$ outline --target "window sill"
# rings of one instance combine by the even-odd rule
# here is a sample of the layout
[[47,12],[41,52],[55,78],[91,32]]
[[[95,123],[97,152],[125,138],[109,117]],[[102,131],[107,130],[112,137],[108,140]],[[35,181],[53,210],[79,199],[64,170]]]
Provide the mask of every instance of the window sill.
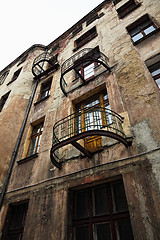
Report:
[[42,98],[36,102],[34,103],[34,107],[35,106],[40,103],[44,101],[50,97],[50,95],[47,96],[43,98]]
[[17,163],[19,165],[23,163],[31,160],[38,157],[38,153],[34,154],[25,158],[18,160]]
[[135,42],[133,42],[133,41],[132,39],[133,45],[137,45],[138,44],[144,40],[157,33],[160,31],[160,28],[155,29],[153,32],[152,32],[144,37],[140,39]]

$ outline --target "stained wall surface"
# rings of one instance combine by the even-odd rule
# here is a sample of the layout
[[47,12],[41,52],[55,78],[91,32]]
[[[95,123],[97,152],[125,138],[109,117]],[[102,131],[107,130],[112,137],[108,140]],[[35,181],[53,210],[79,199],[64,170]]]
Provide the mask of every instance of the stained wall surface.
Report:
[[[159,35],[160,17],[160,1],[139,0],[140,5],[121,19],[116,11],[128,1],[123,0],[115,5],[110,1],[105,1],[68,30],[64,34],[47,46],[48,52],[57,57],[59,67],[50,71],[38,79],[39,82],[17,156],[1,211],[1,233],[5,224],[5,218],[9,204],[21,202],[29,199],[29,203],[23,239],[73,239],[72,222],[71,216],[72,192],[76,190],[94,186],[119,179],[123,180],[128,204],[134,239],[141,240],[158,240],[160,235],[159,227],[160,223],[159,210],[160,166],[159,162],[160,156],[160,129],[159,125],[160,113],[160,91],[149,71],[147,66],[154,64],[156,59],[160,60],[160,39]],[[70,144],[62,147],[57,153],[62,164],[61,171],[51,163],[50,156],[50,150],[52,146],[53,130],[54,124],[60,120],[75,112],[76,105],[95,94],[99,94],[106,89],[111,110],[124,117],[123,126],[126,141],[130,143],[127,147],[117,140],[102,136],[102,149],[94,154],[90,159]],[[29,57],[25,62],[21,77],[16,83],[6,105],[1,114],[3,116],[4,126],[9,126],[14,129],[14,135],[10,129],[5,129],[6,137],[11,131],[10,138],[5,138],[7,143],[2,142],[1,146],[3,154],[2,166],[4,171],[3,180],[9,163],[10,155],[5,155],[8,151],[12,152],[14,148],[12,143],[19,131],[35,80],[31,71],[32,65]],[[73,69],[65,75],[68,85],[68,93],[66,97],[63,93],[60,84],[62,64],[68,59],[85,48],[97,48],[109,59],[110,72],[102,66],[98,66],[96,70],[98,72],[97,76],[86,83],[79,86],[75,79],[75,74]],[[146,14],[150,17],[157,29],[152,35],[147,37],[138,43],[134,44],[126,28]],[[26,156],[28,146],[27,141],[31,127],[43,120],[44,122],[43,131],[39,151],[37,155],[30,158]],[[83,46],[76,50],[76,40],[96,25],[97,35]],[[52,82],[49,96],[42,101],[38,101],[43,84],[52,77]],[[85,23],[96,13],[100,16],[88,25]],[[43,50],[37,50],[30,54],[32,60],[40,54]],[[75,28],[82,25],[82,29],[74,37],[73,32]],[[83,145],[85,140],[78,141]],[[23,112],[18,118],[19,112]]]

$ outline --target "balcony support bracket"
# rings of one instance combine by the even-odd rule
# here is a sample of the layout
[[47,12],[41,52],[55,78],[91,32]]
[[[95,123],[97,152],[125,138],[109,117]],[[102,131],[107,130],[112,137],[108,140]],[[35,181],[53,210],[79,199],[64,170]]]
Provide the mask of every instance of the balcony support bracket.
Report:
[[87,150],[78,143],[75,141],[76,142],[72,142],[72,145],[84,154],[86,157],[91,158],[92,157],[92,153]]

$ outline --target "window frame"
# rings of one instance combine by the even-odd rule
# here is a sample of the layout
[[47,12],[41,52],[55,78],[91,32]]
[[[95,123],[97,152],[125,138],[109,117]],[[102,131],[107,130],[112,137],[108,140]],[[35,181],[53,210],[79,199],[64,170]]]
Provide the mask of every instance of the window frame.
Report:
[[[52,77],[50,78],[46,81],[41,84],[41,86],[39,100],[42,100],[50,96],[50,93],[52,81]],[[42,95],[45,94],[45,96]]]
[[[152,21],[148,15],[149,14],[146,14],[133,23],[126,28],[131,38],[134,45],[138,44],[139,43],[149,37],[155,33],[160,29],[158,28],[157,28],[153,21]],[[148,34],[144,32],[151,27],[152,27],[154,28],[154,30],[148,33]],[[140,34],[143,36],[137,39],[138,40],[133,40],[134,37],[138,35]],[[143,27],[142,25],[146,23],[148,22],[148,24]],[[135,31],[137,32],[132,34],[133,31]]]
[[[19,240],[20,239],[18,238],[23,236],[26,219],[28,208],[29,201],[24,201],[26,202],[17,203],[13,203],[8,206],[8,209],[4,225],[2,233],[2,240],[9,239],[14,236],[15,237]],[[17,219],[17,214],[19,214],[19,221],[20,219],[18,226],[14,226],[15,214]],[[22,210],[20,213],[20,209]]]
[[[50,97],[50,93],[52,82],[52,77],[49,78],[49,79],[41,84],[40,90],[37,101],[34,103],[35,106],[46,99],[48,99]],[[45,96],[41,96],[44,94],[45,94]],[[45,87],[47,86],[48,88]]]
[[0,102],[0,113],[2,111],[7,100],[11,91],[8,92],[4,95],[1,97]]
[[[29,139],[29,143],[27,153],[26,158],[31,157],[33,155],[37,154],[39,151],[39,147],[41,142],[42,132],[43,134],[43,129],[44,121],[41,122],[33,126],[32,127],[32,131]],[[35,140],[36,143],[33,150],[30,153],[31,145],[34,140]],[[38,126],[40,126],[37,133],[34,133],[34,129]]]
[[[101,107],[103,108],[110,109],[110,107],[107,90],[105,89],[93,95],[80,102],[75,105],[75,110],[78,114],[77,113],[77,117],[75,120],[75,132],[78,134],[82,132],[87,130],[87,131],[92,129],[89,128],[92,128],[93,124],[95,127],[96,118],[96,110],[95,112],[91,114],[90,111],[91,110],[97,107]],[[101,150],[102,150],[102,137],[100,136],[92,136],[90,137],[84,138],[84,143],[85,149],[86,149],[91,152],[95,152]],[[100,119],[99,119],[104,127],[106,126],[109,120],[108,119],[104,113],[102,112],[97,112]],[[94,105],[90,107],[86,107],[87,105],[85,104],[92,104],[95,100],[96,98],[99,102]],[[91,118],[91,127],[88,123],[90,116]],[[107,97],[105,100],[104,97],[107,96]],[[92,118],[91,116],[92,114]]]
[[119,8],[117,10],[118,15],[120,19],[121,19],[126,16],[130,13],[136,9],[141,5],[140,3],[136,3],[135,0],[130,0],[127,2]]
[[[118,222],[126,220],[130,223],[132,237],[133,237],[133,233],[130,218],[127,200],[123,182],[122,179],[119,179],[114,181],[101,184],[77,190],[71,190],[71,196],[70,201],[72,201],[72,204],[70,204],[70,210],[72,213],[70,219],[71,222],[72,220],[72,230],[70,229],[72,233],[72,239],[76,240],[75,231],[76,227],[83,226],[88,226],[89,232],[89,240],[93,240],[95,236],[94,230],[94,226],[97,224],[101,224],[108,223],[110,224],[110,233],[112,236],[113,240],[118,240],[117,225]],[[106,187],[106,200],[108,207],[109,208],[105,211],[107,212],[96,213],[96,203],[94,198],[95,190],[98,189],[105,189]],[[76,201],[76,195],[81,192],[83,192],[83,191],[87,193],[87,197],[85,203],[89,206],[85,208],[88,210],[88,216],[84,215],[80,216],[81,217],[76,216],[76,208],[77,210]],[[113,192],[113,185],[119,183],[120,183],[124,191],[122,191],[123,195],[122,199],[126,201],[124,205],[124,209],[119,209],[118,211],[115,207],[116,202],[115,199],[115,195]]]
[[[81,58],[79,59],[75,62],[75,80],[74,78],[73,83],[78,78],[80,77],[77,72],[79,72],[82,77],[82,80],[86,82],[87,82],[95,77],[95,73],[94,69],[96,69],[99,65],[100,67],[100,63],[96,62],[98,61],[92,60],[84,61]],[[85,56],[86,59],[91,58],[99,59],[100,57],[100,52],[99,47],[96,47],[86,55]],[[93,76],[90,76],[86,78],[85,77],[85,68],[86,68],[91,65],[94,64],[92,71],[94,71],[92,75]]]
[[156,80],[159,79],[160,79],[160,72],[154,76],[153,77],[152,73],[158,70],[160,71],[160,60],[150,66],[148,66],[148,69],[151,75],[154,80],[154,81],[156,84],[156,85],[160,91],[160,84],[158,84]]
[[11,81],[6,84],[8,85],[15,81],[19,76],[21,72],[23,67],[20,68],[15,72],[14,73]]
[[10,70],[8,70],[4,72],[0,77],[0,85],[2,85],[6,79],[9,74]]
[[77,50],[86,44],[93,39],[98,36],[96,28],[96,26],[95,26],[88,31],[82,35],[77,39],[75,41],[75,47],[73,51],[76,51]]

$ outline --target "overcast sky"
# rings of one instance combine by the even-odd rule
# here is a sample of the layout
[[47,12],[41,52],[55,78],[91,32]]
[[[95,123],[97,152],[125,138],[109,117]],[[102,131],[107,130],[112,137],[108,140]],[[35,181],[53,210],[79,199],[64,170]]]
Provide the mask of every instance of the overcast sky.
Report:
[[30,47],[35,44],[40,44],[47,45],[50,43],[68,29],[94,8],[100,4],[103,0],[42,0],[1,0],[0,5],[1,12],[0,15],[0,24],[1,28],[0,30],[1,34],[0,41],[0,71],[12,62],[16,58],[20,55],[26,50]]

